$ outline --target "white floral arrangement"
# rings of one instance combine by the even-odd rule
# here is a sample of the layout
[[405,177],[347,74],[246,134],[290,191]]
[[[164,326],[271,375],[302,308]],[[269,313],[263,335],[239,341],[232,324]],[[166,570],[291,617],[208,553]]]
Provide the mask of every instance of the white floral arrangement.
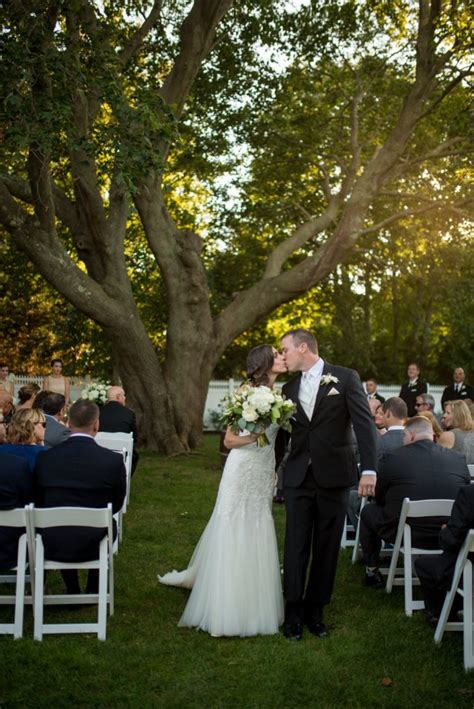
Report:
[[320,383],[322,385],[330,385],[328,384],[333,383],[335,384],[339,383],[339,379],[335,376],[329,373],[328,373],[321,376]]
[[264,386],[255,387],[245,383],[224,399],[222,403],[223,411],[221,420],[225,425],[229,426],[234,433],[243,430],[258,434],[257,442],[260,447],[267,445],[269,441],[264,430],[271,424],[276,424],[288,431],[291,431],[290,420],[296,410],[296,405],[290,399],[286,399],[277,389]]
[[107,396],[107,392],[111,384],[100,382],[88,384],[81,392],[81,398],[89,400],[94,402],[99,405],[103,405],[107,403],[108,399]]

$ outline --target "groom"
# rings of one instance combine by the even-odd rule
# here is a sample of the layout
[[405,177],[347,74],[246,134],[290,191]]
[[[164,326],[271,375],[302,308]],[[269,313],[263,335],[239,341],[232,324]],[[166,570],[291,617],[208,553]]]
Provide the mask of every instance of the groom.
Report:
[[[284,559],[284,590],[286,602],[284,632],[286,637],[293,640],[301,640],[303,621],[314,635],[321,637],[329,635],[323,620],[323,607],[330,602],[336,571],[339,548],[346,515],[349,489],[357,481],[357,469],[352,440],[352,424],[357,438],[362,473],[359,485],[359,495],[374,494],[376,478],[376,433],[360,378],[354,370],[328,364],[319,357],[316,340],[310,331],[300,328],[286,332],[281,341],[282,350],[288,370],[300,373],[283,387],[283,395],[297,403],[297,411],[292,422],[291,444],[284,475],[284,495],[286,510],[286,525]],[[311,562],[306,588],[305,584],[310,556]]]

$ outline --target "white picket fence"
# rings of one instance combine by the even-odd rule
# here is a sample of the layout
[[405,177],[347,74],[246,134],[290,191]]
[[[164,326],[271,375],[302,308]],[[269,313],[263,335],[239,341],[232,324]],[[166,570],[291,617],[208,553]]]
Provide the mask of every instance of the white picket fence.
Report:
[[[232,392],[235,386],[240,385],[240,380],[229,379],[227,380],[213,380],[210,382],[204,411],[203,426],[205,430],[211,431],[216,429],[215,421],[213,416],[214,412],[219,412],[219,405],[225,395]],[[83,388],[92,382],[90,377],[83,378],[73,377],[70,379],[71,385],[71,400],[73,401],[79,398]],[[445,386],[428,384],[428,391],[434,398],[436,403],[435,410],[437,413],[441,413],[441,397]],[[16,393],[19,388],[28,382],[35,382],[42,387],[43,377],[34,377],[26,375],[16,375],[14,379]],[[386,385],[378,384],[378,391],[380,395],[386,398],[399,395],[400,385]]]

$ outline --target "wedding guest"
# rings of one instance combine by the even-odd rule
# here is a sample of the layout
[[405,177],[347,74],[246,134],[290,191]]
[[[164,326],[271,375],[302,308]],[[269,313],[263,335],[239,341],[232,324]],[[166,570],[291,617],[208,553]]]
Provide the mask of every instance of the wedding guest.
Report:
[[17,456],[27,460],[30,470],[33,470],[38,454],[48,449],[44,445],[44,436],[46,424],[45,418],[41,411],[34,409],[26,409],[15,413],[12,418],[7,430],[6,443],[0,446],[0,461],[2,456],[8,454]]
[[439,438],[442,433],[442,429],[440,425],[436,416],[430,411],[423,411],[417,415],[425,418],[431,422],[433,430],[433,440],[436,444],[439,440]]
[[6,440],[6,431],[7,429],[3,414],[0,410],[0,445],[4,444]]
[[58,393],[63,395],[67,405],[70,400],[70,382],[68,377],[62,375],[63,364],[61,359],[56,358],[51,361],[51,372],[49,376],[44,379],[42,389],[48,391]]
[[425,412],[431,412],[434,414],[435,405],[435,400],[433,396],[427,393],[416,396],[415,404],[415,408],[418,415]]
[[115,433],[113,432],[133,433],[133,445],[131,473],[133,474],[138,463],[139,454],[136,446],[138,437],[135,413],[125,405],[126,397],[123,387],[117,386],[110,386],[107,392],[108,402],[100,409],[100,431]]
[[[446,524],[441,527],[438,540],[439,548],[443,549],[443,555],[425,556],[418,558],[415,562],[415,568],[420,582],[425,605],[425,615],[428,622],[432,627],[436,627],[444,602],[446,593],[450,588],[458,553],[470,529],[474,528],[474,485],[464,486],[459,490],[453,506],[451,516]],[[460,605],[460,596],[456,594],[449,620],[456,620],[455,614]]]
[[453,383],[447,386],[444,390],[441,399],[441,406],[444,410],[444,406],[447,401],[457,400],[474,399],[474,387],[467,384],[465,380],[465,373],[463,368],[458,367],[454,369],[453,376]]
[[6,426],[9,423],[14,412],[13,400],[13,396],[4,390],[0,390],[0,411],[3,415]]
[[[7,510],[22,507],[32,501],[33,493],[33,477],[27,461],[16,455],[2,454],[0,458],[0,510]],[[17,565],[18,541],[25,530],[21,528],[6,527],[2,526],[0,530],[0,570],[9,570]]]
[[[403,500],[406,496],[412,500],[435,499],[454,499],[460,487],[470,484],[470,477],[464,456],[456,451],[450,451],[437,446],[432,439],[432,428],[430,422],[422,417],[414,417],[405,423],[404,445],[386,453],[379,462],[379,472],[375,492],[375,501],[366,505],[361,512],[360,537],[366,568],[364,582],[366,586],[377,588],[384,586],[385,582],[379,570],[379,557],[382,541],[394,544],[396,536]],[[445,518],[418,518],[411,523],[413,545],[425,548],[436,548],[439,529]]]
[[68,439],[70,432],[69,428],[63,424],[65,414],[66,404],[64,395],[52,392],[42,391],[36,396],[34,407],[39,409],[44,413],[46,421],[45,444],[50,447],[58,445]]
[[391,397],[384,402],[380,407],[382,421],[386,431],[385,435],[378,437],[377,440],[378,453],[379,459],[388,451],[404,445],[404,424],[407,417],[407,407],[405,402],[399,397]]
[[385,398],[378,393],[377,388],[377,381],[373,378],[369,378],[365,383],[365,387],[367,394],[368,400],[372,399],[376,399],[382,403],[385,401]]
[[14,396],[14,384],[8,379],[9,373],[9,365],[1,361],[0,366],[0,390],[3,390]]
[[[126,490],[126,474],[122,456],[98,445],[94,440],[99,428],[99,407],[91,401],[79,399],[72,405],[69,414],[70,438],[62,444],[51,448],[38,457],[36,467],[35,504],[40,507],[72,506],[102,508],[112,503],[114,514],[122,508]],[[99,544],[105,533],[103,529],[66,527],[59,529],[44,530],[42,535],[47,558],[63,562],[86,561],[98,558]],[[81,593],[77,569],[61,571],[68,593],[72,594]],[[98,589],[98,570],[90,569],[85,593],[96,593]],[[117,528],[114,521],[114,533]]]
[[30,382],[20,388],[17,396],[18,402],[15,408],[15,413],[24,410],[31,409],[37,394],[40,390],[40,388],[35,382]]
[[377,441],[380,436],[385,435],[386,431],[384,420],[382,413],[382,405],[378,399],[369,399],[368,402],[370,411],[378,433]]
[[415,405],[417,396],[418,396],[427,392],[427,384],[420,379],[420,368],[416,362],[412,362],[408,365],[407,372],[408,379],[402,384],[399,397],[403,399],[407,405],[408,415],[410,417],[417,415]]
[[438,442],[440,446],[458,451],[464,454],[468,464],[474,464],[474,439],[473,420],[469,408],[465,402],[461,400],[445,402],[445,412],[443,416],[443,422],[447,430],[441,433]]

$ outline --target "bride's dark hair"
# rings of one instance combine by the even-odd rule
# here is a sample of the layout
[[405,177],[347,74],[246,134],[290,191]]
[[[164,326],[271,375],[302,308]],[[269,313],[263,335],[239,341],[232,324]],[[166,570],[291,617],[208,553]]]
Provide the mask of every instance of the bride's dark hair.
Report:
[[269,381],[268,377],[268,373],[273,366],[274,360],[273,347],[267,343],[263,345],[260,345],[249,351],[247,358],[247,376],[250,382],[255,386],[268,385]]

